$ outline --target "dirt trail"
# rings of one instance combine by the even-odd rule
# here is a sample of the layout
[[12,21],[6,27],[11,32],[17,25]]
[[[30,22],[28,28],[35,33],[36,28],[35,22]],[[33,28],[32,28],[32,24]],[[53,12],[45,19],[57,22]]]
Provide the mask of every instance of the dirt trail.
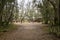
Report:
[[51,35],[47,34],[48,33],[44,30],[43,29],[45,25],[44,24],[34,23],[26,23],[28,24],[24,23],[22,24],[16,24],[18,28],[18,29],[12,32],[6,32],[2,37],[1,35],[0,40],[60,40]]

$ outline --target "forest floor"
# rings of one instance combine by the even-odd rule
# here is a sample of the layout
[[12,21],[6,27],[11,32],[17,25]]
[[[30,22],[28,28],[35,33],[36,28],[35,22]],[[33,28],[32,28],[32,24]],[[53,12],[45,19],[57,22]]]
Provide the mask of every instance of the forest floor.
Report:
[[15,23],[15,24],[17,28],[17,29],[9,32],[5,32],[4,34],[0,36],[0,40],[60,40],[60,39],[57,38],[53,35],[48,34],[48,29],[47,25],[38,23],[21,23],[23,24],[19,23]]

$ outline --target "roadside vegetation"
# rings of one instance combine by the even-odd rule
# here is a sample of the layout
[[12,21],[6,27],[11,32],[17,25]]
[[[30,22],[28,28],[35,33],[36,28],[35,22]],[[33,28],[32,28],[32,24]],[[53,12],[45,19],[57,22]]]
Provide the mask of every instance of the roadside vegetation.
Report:
[[48,28],[50,29],[48,30],[50,34],[53,34],[59,37],[60,37],[60,15],[59,10],[60,10],[59,6],[60,6],[59,0],[40,0],[42,1],[35,0],[31,0],[33,1],[26,3],[28,4],[24,4],[25,2],[25,0],[21,0],[19,4],[17,0],[0,0],[0,32],[4,32],[9,31],[15,29],[15,28],[14,24],[11,23],[16,22],[21,22],[22,23],[26,21],[29,22],[42,22],[43,24],[47,24],[50,26]]

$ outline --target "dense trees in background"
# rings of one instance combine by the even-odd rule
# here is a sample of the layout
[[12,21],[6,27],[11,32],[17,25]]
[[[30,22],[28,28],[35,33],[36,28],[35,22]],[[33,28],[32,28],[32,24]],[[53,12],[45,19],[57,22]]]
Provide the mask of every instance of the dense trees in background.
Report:
[[[38,7],[36,8],[40,8],[40,11],[42,15],[43,21],[45,24],[49,24],[50,25],[49,29],[50,31],[48,32],[56,34],[58,36],[60,36],[60,29],[59,31],[60,27],[60,18],[59,7],[60,3],[59,5],[59,0],[42,0],[42,4],[40,1],[38,4],[34,4]],[[36,3],[36,0],[32,1],[35,3]]]
[[33,2],[28,0],[27,4],[25,0],[21,0],[21,2],[19,4],[19,18],[20,22],[25,21],[25,20],[29,22],[32,22],[37,19],[41,17],[41,13],[37,10],[39,8],[36,8],[34,3]]
[[[53,25],[59,25],[60,21],[59,23],[59,0],[42,0],[42,2],[41,4],[40,0],[38,4],[34,4],[38,7],[36,8],[40,8],[40,11],[43,17],[44,24],[45,22],[46,24],[51,23]],[[32,1],[35,3],[36,1],[37,0]]]
[[[60,10],[59,6],[60,6],[59,0],[33,0],[30,2],[29,0],[26,4],[25,1],[26,0],[21,0],[21,2],[19,3],[17,3],[17,0],[0,0],[0,27],[4,27],[8,25],[14,21],[18,22],[16,21],[18,21],[22,22],[26,20],[31,22],[35,21],[39,21],[40,19],[41,18],[42,18],[42,22],[45,24],[49,24],[50,27],[49,28],[51,33],[54,33],[59,36],[60,34],[60,15],[59,10]],[[19,5],[18,6],[18,4],[19,4]]]
[[[28,1],[28,3],[25,4],[25,0],[21,0],[21,2],[19,3],[19,5],[18,4],[16,0],[0,0],[0,24],[2,26],[2,25],[6,25],[12,22],[13,21],[13,18],[15,20],[18,21],[19,18],[19,21],[21,21],[21,22],[24,21],[26,19],[30,21],[32,21],[39,18],[38,17],[41,17],[41,16],[44,17],[42,18],[43,19],[43,21],[45,24],[48,24],[49,23],[50,25],[59,25],[60,24],[60,21],[59,20],[60,20],[60,16],[59,16],[59,0],[42,0],[42,2],[37,0],[34,0],[30,2]],[[19,9],[18,9],[18,6],[19,6]],[[18,12],[19,11],[19,12]],[[19,14],[18,14],[19,13]]]
[[[0,26],[4,26],[3,27],[8,25],[14,21],[17,21],[15,22],[20,21],[21,22],[26,20],[29,21],[35,21],[33,20],[38,19],[39,16],[40,18],[41,13],[39,12],[35,6],[35,4],[31,1],[32,2],[28,1],[25,5],[25,0],[21,0],[20,3],[17,3],[17,0],[0,0]],[[18,4],[19,4],[19,5],[18,6]]]
[[0,0],[0,26],[6,26],[13,21],[14,12],[14,8],[16,11],[17,4],[16,6],[17,2],[16,0]]

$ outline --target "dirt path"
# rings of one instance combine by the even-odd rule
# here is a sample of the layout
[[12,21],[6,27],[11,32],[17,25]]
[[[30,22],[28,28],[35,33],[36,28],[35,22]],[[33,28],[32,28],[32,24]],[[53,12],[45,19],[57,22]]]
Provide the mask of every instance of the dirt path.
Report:
[[33,23],[27,23],[29,24],[24,23],[22,24],[16,24],[18,27],[19,25],[18,29],[12,32],[6,32],[2,37],[1,35],[0,40],[58,40],[58,39],[51,35],[47,34],[47,33],[44,29],[43,31],[44,25],[45,24]]

